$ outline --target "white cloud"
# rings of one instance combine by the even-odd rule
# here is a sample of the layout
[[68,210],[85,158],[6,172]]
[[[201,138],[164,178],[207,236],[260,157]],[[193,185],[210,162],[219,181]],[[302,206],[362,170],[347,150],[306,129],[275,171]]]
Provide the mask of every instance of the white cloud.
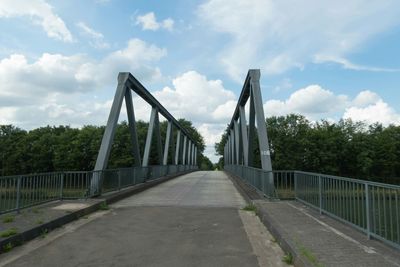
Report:
[[160,91],[153,92],[154,96],[176,117],[191,120],[205,139],[206,146],[205,155],[210,158],[213,162],[217,162],[219,157],[215,156],[214,144],[219,141],[221,136],[232,116],[236,106],[237,98],[233,92],[225,89],[221,80],[209,80],[204,76],[195,71],[189,71],[173,79],[173,88],[167,87]]
[[161,24],[161,27],[167,29],[167,30],[172,31],[174,27],[174,20],[170,18],[166,18],[168,19],[163,20]]
[[165,29],[169,31],[172,31],[174,26],[174,20],[170,18],[168,18],[160,22],[158,22],[154,13],[155,12],[149,12],[149,13],[142,15],[137,16],[135,24],[137,25],[141,25],[143,30],[150,30],[155,31],[161,28]]
[[217,108],[213,111],[212,116],[215,119],[220,121],[230,122],[231,117],[232,117],[237,105],[237,100],[230,100],[226,102],[216,107]]
[[4,125],[9,124],[13,124],[15,123],[14,119],[16,111],[17,113],[17,108],[15,107],[0,107],[0,125],[2,124]]
[[225,122],[229,119],[233,112],[233,110],[221,110],[220,106],[225,105],[231,101],[236,101],[236,98],[233,92],[225,89],[221,80],[208,80],[205,76],[200,74],[195,71],[189,71],[175,78],[172,83],[173,83],[174,88],[166,87],[159,91],[154,92],[154,95],[171,112],[177,117],[181,117],[200,123],[218,123]]
[[[0,118],[0,123],[11,123],[23,128],[28,129],[49,124],[51,125],[68,124],[74,127],[79,127],[86,124],[105,125],[112,102],[109,98],[114,92],[114,87],[110,90],[107,85],[115,86],[117,71],[131,71],[142,83],[153,79],[158,70],[149,64],[155,62],[165,55],[166,51],[155,46],[149,45],[140,40],[132,39],[124,49],[114,51],[99,61],[95,61],[83,55],[67,56],[56,54],[44,54],[34,62],[30,62],[24,55],[12,55],[0,61]],[[234,93],[224,88],[222,81],[218,80],[211,80],[195,71],[188,71],[172,80],[172,87],[166,87],[152,93],[158,100],[175,117],[191,120],[205,138],[207,149],[207,154],[213,161],[217,160],[213,148],[214,144],[220,137],[235,108],[236,100]],[[139,97],[134,95],[135,118],[149,121],[150,106]],[[94,96],[107,90],[107,99],[98,100]],[[121,111],[120,120],[126,119],[126,111],[124,105]],[[98,86],[107,83],[106,88]]]
[[378,94],[369,90],[361,91],[354,99],[350,100],[349,96],[343,95],[336,95],[332,92],[322,88],[318,85],[311,85],[307,87],[293,92],[287,100],[270,100],[265,102],[264,109],[266,116],[275,116],[286,115],[292,113],[302,114],[312,121],[316,121],[322,119],[326,119],[332,121],[342,118],[347,119],[351,119],[354,121],[363,121],[369,124],[378,122],[384,125],[395,124],[400,124],[400,114],[380,97]]
[[344,95],[336,95],[332,92],[323,88],[318,85],[311,85],[304,88],[300,89],[291,94],[289,98],[285,101],[275,100],[269,100],[263,105],[267,116],[276,115],[283,115],[293,113],[299,113],[311,117],[325,115],[325,116],[342,110],[346,107],[348,101],[348,97]]
[[146,43],[138,39],[131,39],[125,48],[110,53],[102,59],[96,60],[81,54],[69,56],[45,53],[38,58],[32,61],[24,55],[14,54],[0,60],[0,123],[11,123],[23,128],[29,129],[48,124],[69,124],[73,126],[81,126],[85,124],[105,125],[107,119],[111,101],[102,99],[95,99],[95,95],[113,95],[118,72],[127,71],[132,73],[143,82],[150,82],[161,77],[160,70],[153,65],[166,54],[166,50]]
[[156,67],[152,67],[152,63],[156,62],[166,55],[166,50],[146,43],[138,39],[133,39],[128,42],[127,46],[123,49],[115,51],[100,60],[95,60],[81,54],[66,56],[59,54],[51,54],[45,53],[35,61],[30,63],[24,55],[18,54],[14,54],[0,61],[0,82],[2,85],[0,92],[0,97],[13,97],[22,99],[26,96],[36,96],[39,94],[46,94],[50,92],[62,92],[66,93],[79,92],[85,92],[113,84],[119,71],[129,71],[142,80],[149,81],[161,78],[160,70]]
[[[236,97],[234,93],[224,88],[223,83],[219,80],[209,80],[203,75],[195,71],[188,71],[172,80],[173,87],[166,87],[161,90],[152,92],[156,99],[176,118],[183,118],[191,120],[205,139],[206,148],[205,155],[215,162],[219,159],[215,155],[214,146],[215,142],[218,142],[222,134],[230,120],[236,106]],[[135,114],[138,119],[149,120],[150,108],[144,101],[137,97],[133,99],[135,110]]]
[[58,15],[53,12],[53,7],[43,0],[2,0],[0,3],[0,17],[8,18],[15,17],[27,17],[31,19],[33,23],[41,25],[43,29],[49,37],[67,42],[72,42],[73,40],[72,35],[66,26],[64,22]]
[[400,23],[400,2],[395,0],[381,1],[355,0],[322,1],[316,0],[280,1],[270,0],[209,0],[199,6],[198,15],[208,29],[218,33],[226,33],[231,37],[219,52],[219,58],[220,62],[234,79],[241,82],[243,69],[259,67],[269,74],[276,74],[284,72],[292,68],[302,68],[308,63],[316,61],[316,56],[327,59],[341,59],[339,63],[349,69],[381,71],[387,71],[387,69],[362,66],[348,62],[344,59],[347,55],[373,36],[396,26]]
[[219,156],[215,155],[215,151],[214,147],[215,143],[220,141],[222,135],[226,128],[227,124],[209,124],[205,123],[198,126],[197,127],[198,130],[204,138],[205,140],[206,145],[205,154],[212,162],[218,162]]
[[370,105],[376,104],[377,102],[382,100],[380,96],[376,93],[368,90],[366,90],[359,93],[352,102],[352,105],[356,106],[354,107],[362,108],[366,107]]
[[347,108],[342,118],[350,118],[355,121],[363,121],[369,124],[373,124],[374,123],[379,122],[386,126],[390,124],[400,124],[400,114],[398,113],[384,101],[380,99],[375,103],[368,105],[364,107],[351,107]]
[[344,69],[347,69],[361,71],[382,72],[400,72],[400,69],[387,68],[383,68],[366,66],[355,64],[347,60],[348,59],[333,56],[321,55],[315,55],[314,60],[315,63],[321,63],[330,62],[338,64],[343,66]]
[[106,42],[104,41],[104,37],[102,33],[96,31],[88,26],[83,22],[80,22],[76,24],[78,28],[82,31],[82,34],[91,38],[91,41],[89,42],[92,47],[100,49],[105,49],[110,47],[110,45]]

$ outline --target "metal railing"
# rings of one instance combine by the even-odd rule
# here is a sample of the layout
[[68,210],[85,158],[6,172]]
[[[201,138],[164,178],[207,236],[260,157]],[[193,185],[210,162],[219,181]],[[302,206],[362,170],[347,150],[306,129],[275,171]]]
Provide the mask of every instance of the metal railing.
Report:
[[95,177],[100,177],[102,181],[102,193],[120,190],[125,187],[131,186],[162,177],[186,172],[192,170],[196,170],[198,166],[190,165],[165,165],[159,166],[138,167],[115,169],[109,169],[102,171],[75,171],[47,173],[0,177],[0,214],[14,211],[51,201],[65,199],[79,199],[92,197],[90,190],[91,180]]
[[225,165],[224,169],[229,172],[242,179],[257,190],[264,195],[269,198],[290,199],[294,199],[295,196],[294,191],[294,171],[275,171],[269,172],[261,169],[250,167],[246,167],[242,165]]
[[288,199],[292,198],[318,210],[322,214],[326,214],[350,225],[367,234],[368,238],[372,237],[382,241],[395,247],[400,248],[400,186],[372,182],[354,179],[308,172],[296,171],[275,171],[269,172],[254,168],[237,165],[226,165],[225,170],[242,179],[262,193],[266,196],[271,198]]

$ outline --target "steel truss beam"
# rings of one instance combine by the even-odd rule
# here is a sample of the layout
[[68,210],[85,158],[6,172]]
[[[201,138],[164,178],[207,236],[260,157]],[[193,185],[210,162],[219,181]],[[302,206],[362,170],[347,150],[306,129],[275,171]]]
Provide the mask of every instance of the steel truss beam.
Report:
[[[179,164],[179,160],[183,164],[193,164],[197,162],[197,146],[195,141],[179,123],[138,80],[129,73],[125,72],[121,72],[118,76],[118,84],[109,116],[97,158],[94,170],[97,171],[106,170],[113,141],[123,100],[125,99],[130,133],[133,147],[132,153],[134,157],[134,166],[148,166],[153,136],[155,133],[158,164],[163,165],[168,165],[170,147],[175,145],[175,149],[172,148],[175,153],[171,160],[173,164]],[[141,158],[137,133],[136,128],[136,124],[133,104],[131,90],[133,91],[149,104],[152,108],[143,157]],[[166,118],[168,122],[165,144],[163,149],[160,131],[159,113]],[[101,176],[92,178],[91,187],[91,192],[95,194],[99,194]],[[176,143],[174,140],[173,129],[177,130],[177,138]],[[181,143],[183,138],[183,150]]]
[[[272,167],[265,118],[260,87],[260,70],[255,69],[253,70],[249,70],[239,99],[229,127],[227,141],[225,145],[225,160],[227,164],[242,164],[246,166],[254,166],[254,153],[255,133],[257,131],[262,170],[272,171]],[[249,116],[249,126],[247,127],[245,108],[247,101],[250,101]]]

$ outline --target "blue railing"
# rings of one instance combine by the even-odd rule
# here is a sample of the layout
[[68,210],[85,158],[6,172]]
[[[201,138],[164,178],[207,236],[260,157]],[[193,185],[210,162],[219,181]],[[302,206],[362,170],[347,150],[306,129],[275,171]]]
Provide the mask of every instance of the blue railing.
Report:
[[308,172],[296,171],[276,171],[268,172],[260,169],[236,165],[226,165],[225,170],[234,175],[242,179],[269,198],[290,199],[294,199],[316,209],[322,214],[326,214],[346,223],[351,225],[359,230],[364,232],[370,237],[378,239],[395,247],[400,248],[400,186],[372,182],[348,178]]

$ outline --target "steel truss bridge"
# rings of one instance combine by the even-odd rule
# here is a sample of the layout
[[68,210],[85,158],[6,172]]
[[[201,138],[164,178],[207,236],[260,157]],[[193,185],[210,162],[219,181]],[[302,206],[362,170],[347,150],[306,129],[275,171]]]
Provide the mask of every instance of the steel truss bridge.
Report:
[[[119,73],[118,84],[95,166],[94,171],[71,171],[0,177],[0,213],[15,211],[54,200],[67,199],[89,198],[162,177],[187,173],[198,169],[198,144],[188,132],[145,88],[138,80],[129,73]],[[400,248],[400,186],[365,181],[316,173],[312,173],[294,170],[282,171],[273,170],[272,165],[260,85],[260,70],[249,70],[235,110],[227,131],[227,137],[224,149],[224,168],[226,172],[241,179],[254,188],[265,197],[273,199],[294,199],[318,210],[321,214],[325,214],[352,226],[366,234],[370,238],[378,239],[392,246]],[[128,168],[106,169],[123,101],[125,101],[135,164]],[[143,155],[140,150],[132,98],[133,92],[151,106],[149,125]],[[160,114],[167,120],[167,130],[164,145],[160,133]],[[158,165],[148,165],[152,151],[157,154]],[[249,103],[248,115],[249,121],[246,120],[246,103]],[[155,146],[151,144],[154,136],[156,142]],[[172,150],[173,157],[169,156]],[[256,158],[261,160],[256,163]],[[155,151],[150,150],[155,147]]]

